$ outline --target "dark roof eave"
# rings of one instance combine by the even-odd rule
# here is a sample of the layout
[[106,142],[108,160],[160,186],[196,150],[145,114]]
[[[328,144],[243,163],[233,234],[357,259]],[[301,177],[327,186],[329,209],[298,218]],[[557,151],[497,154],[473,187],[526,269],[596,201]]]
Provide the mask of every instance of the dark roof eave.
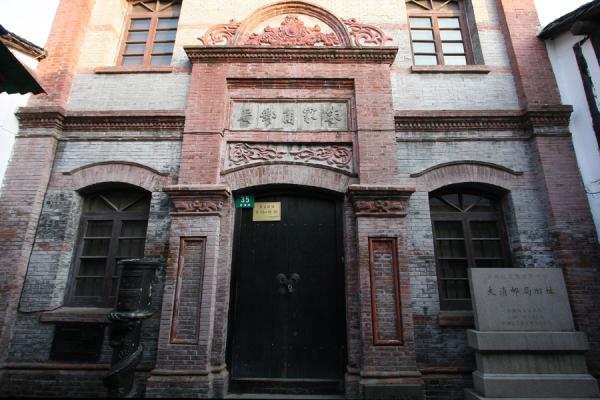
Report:
[[43,59],[47,56],[47,52],[44,48],[40,47],[18,35],[15,34],[7,30],[0,24],[0,41],[7,46],[21,52],[39,60]]
[[600,18],[600,0],[594,0],[585,4],[573,11],[555,20],[544,27],[538,35],[539,38],[543,40],[552,39],[564,32],[568,31],[575,22]]
[[18,93],[22,94],[31,93],[36,94],[45,93],[43,88],[36,79],[35,74],[22,64],[2,42],[0,42],[0,93],[5,92],[9,94],[13,94]]

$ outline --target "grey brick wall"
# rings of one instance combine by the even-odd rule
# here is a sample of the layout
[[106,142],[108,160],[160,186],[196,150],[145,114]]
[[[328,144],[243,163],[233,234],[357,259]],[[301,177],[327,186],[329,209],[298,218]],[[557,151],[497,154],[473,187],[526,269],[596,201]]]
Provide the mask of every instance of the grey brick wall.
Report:
[[[51,186],[46,193],[22,294],[14,333],[9,352],[9,362],[48,362],[56,324],[40,322],[41,312],[55,309],[64,305],[65,292],[72,268],[74,253],[77,241],[83,196],[73,190]],[[164,173],[178,174],[180,143],[173,141],[160,142],[62,142],[55,161],[54,173],[63,172],[98,161],[115,160],[131,161],[148,166]],[[146,255],[159,258],[164,264],[157,272],[153,285],[152,309],[156,312],[152,318],[144,322],[142,341],[145,347],[145,354],[140,368],[148,370],[154,366],[156,355],[164,279],[170,227],[170,202],[167,195],[161,192],[152,193],[145,249]],[[0,394],[52,395],[56,393],[97,396],[104,392],[100,381],[95,382],[89,371],[69,372],[64,376],[52,378],[48,382],[38,377],[40,386],[36,389],[17,386],[27,379],[28,372],[6,372]],[[100,364],[109,364],[112,352],[106,334]],[[71,379],[90,383],[82,390],[77,383],[70,388]],[[97,329],[106,329],[100,323]]]
[[68,107],[74,111],[132,110],[162,110],[185,109],[187,105],[187,97],[190,75],[186,73],[175,73],[173,74],[121,74],[117,75],[107,74],[80,74],[75,77]]
[[[473,140],[429,142],[415,139],[418,133],[399,133],[398,158],[401,174],[407,185],[414,185],[414,180],[408,174],[421,172],[427,168],[452,161],[471,160],[492,163],[524,173],[501,199],[504,219],[514,266],[519,267],[551,267],[555,265],[547,233],[542,198],[535,181],[536,172],[529,142],[521,140],[493,141],[479,139],[496,135],[519,137],[520,132],[456,132],[430,135],[469,138]],[[408,253],[412,302],[415,321],[415,335],[418,363],[420,368],[457,366],[468,369],[475,366],[474,357],[466,342],[466,327],[455,327],[439,326],[438,317],[440,312],[437,273],[434,254],[433,235],[428,199],[430,193],[421,189],[411,196],[407,218],[408,236]],[[427,398],[454,398],[449,393],[458,393],[463,385],[470,385],[470,380],[448,376],[426,379]],[[408,141],[411,136],[416,141]]]
[[162,173],[176,173],[178,169],[181,143],[177,141],[153,141],[145,142],[141,141],[129,142],[105,141],[70,141],[60,143],[57,153],[57,160],[55,164],[55,171],[61,173],[71,171],[76,168],[97,162],[110,161],[126,161],[138,163],[154,169]]

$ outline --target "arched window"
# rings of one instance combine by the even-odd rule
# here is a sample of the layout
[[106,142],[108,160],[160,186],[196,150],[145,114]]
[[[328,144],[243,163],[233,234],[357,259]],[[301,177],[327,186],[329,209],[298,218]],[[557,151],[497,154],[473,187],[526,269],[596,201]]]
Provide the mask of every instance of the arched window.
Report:
[[494,268],[510,266],[503,222],[499,202],[494,196],[470,190],[447,189],[433,193],[430,197],[430,207],[433,229],[441,308],[447,310],[471,310],[471,298],[468,279],[468,268]]
[[454,0],[407,0],[406,4],[410,26],[414,65],[460,65],[473,64],[473,59],[470,49],[470,44],[464,7],[464,1]]
[[179,1],[173,0],[148,0],[132,2],[126,37],[124,41],[120,59],[120,65],[167,65],[171,63],[181,5]]
[[109,190],[97,191],[86,196],[81,217],[80,232],[74,269],[67,301],[70,306],[82,306],[112,307],[115,302],[119,279],[117,263],[120,259],[137,258],[143,257],[150,202],[150,192],[129,187],[120,187]]

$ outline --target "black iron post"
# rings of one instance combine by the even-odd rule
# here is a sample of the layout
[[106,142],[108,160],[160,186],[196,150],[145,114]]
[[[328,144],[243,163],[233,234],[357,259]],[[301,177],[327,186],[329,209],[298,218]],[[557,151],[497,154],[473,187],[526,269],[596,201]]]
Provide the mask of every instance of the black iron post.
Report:
[[151,285],[159,263],[153,260],[141,259],[123,260],[119,262],[122,271],[116,308],[108,314],[110,338],[110,345],[113,349],[110,373],[104,379],[104,383],[108,390],[108,397],[136,397],[134,383],[135,369],[142,359],[144,349],[140,341],[142,322],[152,316],[151,305]]

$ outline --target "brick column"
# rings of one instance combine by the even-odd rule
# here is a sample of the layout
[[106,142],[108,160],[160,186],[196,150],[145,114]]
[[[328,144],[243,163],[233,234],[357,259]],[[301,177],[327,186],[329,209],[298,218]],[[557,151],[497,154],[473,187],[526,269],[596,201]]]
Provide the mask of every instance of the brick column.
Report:
[[514,77],[516,81],[519,98],[522,108],[526,109],[546,105],[557,105],[561,104],[560,94],[553,73],[544,42],[537,38],[537,33],[539,26],[539,21],[533,0],[497,0],[502,27]]
[[[171,197],[174,207],[170,232],[169,255],[165,284],[156,364],[147,383],[146,397],[208,397],[223,396],[226,390],[227,376],[225,365],[212,365],[210,358],[216,305],[217,277],[222,264],[221,239],[222,225],[229,226],[221,220],[230,217],[230,194],[226,186],[212,185],[176,185],[164,189]],[[214,388],[220,389],[215,394]]]
[[30,107],[24,108],[19,111],[21,123],[20,132],[16,139],[12,157],[4,179],[0,200],[0,257],[3,261],[0,268],[0,361],[5,361],[7,356],[12,327],[15,317],[37,225],[54,160],[58,139],[61,133],[65,107],[69,96],[81,46],[95,0],[61,0],[54,21],[53,27],[47,45],[48,57],[39,64],[37,74],[47,94],[33,96],[29,102]]
[[422,399],[422,377],[417,368],[406,244],[406,204],[414,189],[407,188],[358,185],[350,185],[349,192],[357,220],[357,237],[359,273],[359,286],[362,346],[362,361],[360,369],[360,385],[364,398],[399,398]]
[[13,155],[8,166],[0,196],[0,261],[0,339],[0,362],[6,361],[13,323],[14,323],[23,283],[46,190],[50,177],[58,140],[54,135],[31,137],[19,135],[16,139],[13,151]]
[[78,62],[81,47],[84,41],[86,32],[95,0],[61,0],[57,9],[52,28],[46,47],[49,56],[41,61],[36,72],[47,94],[41,94],[31,98],[29,105],[37,107],[44,106],[52,106],[66,108],[71,89],[76,67]]
[[568,127],[570,107],[562,106],[558,89],[544,43],[536,37],[539,24],[533,0],[497,0],[520,101],[530,128],[533,139],[531,143],[534,160],[536,166],[540,191],[545,195],[545,210],[556,263],[563,269],[577,328],[588,335],[591,350],[588,356],[592,371],[596,376],[600,375],[600,321],[597,317],[600,313],[600,253],[592,218],[577,164]]

